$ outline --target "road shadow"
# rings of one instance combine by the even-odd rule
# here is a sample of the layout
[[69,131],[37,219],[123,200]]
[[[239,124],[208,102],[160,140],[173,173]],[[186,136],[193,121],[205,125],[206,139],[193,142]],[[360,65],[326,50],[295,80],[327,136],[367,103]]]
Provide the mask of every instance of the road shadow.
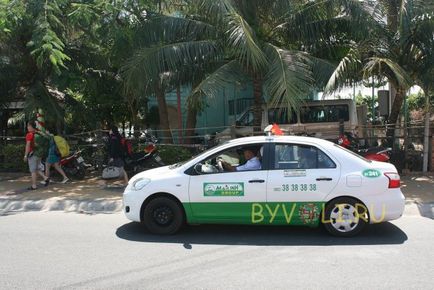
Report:
[[150,234],[140,223],[132,222],[121,226],[116,230],[116,234],[119,238],[131,241],[149,243],[171,243],[182,244],[187,249],[191,249],[193,244],[232,245],[271,246],[298,246],[361,245],[402,244],[408,239],[407,235],[399,228],[393,224],[388,222],[370,225],[361,233],[357,236],[352,238],[340,238],[331,236],[322,228],[275,226],[251,226],[229,225],[209,225],[187,226],[182,229],[178,234],[169,236],[163,236]]

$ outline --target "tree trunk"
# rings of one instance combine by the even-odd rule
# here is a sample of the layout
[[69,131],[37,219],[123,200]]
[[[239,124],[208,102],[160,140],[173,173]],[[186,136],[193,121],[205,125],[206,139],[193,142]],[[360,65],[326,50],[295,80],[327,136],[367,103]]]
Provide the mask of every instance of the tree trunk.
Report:
[[390,30],[394,32],[397,32],[398,28],[398,24],[399,20],[398,21],[399,14],[398,16],[399,10],[399,6],[400,4],[395,0],[387,0],[382,2],[386,2],[386,10],[387,20],[387,24]]
[[430,123],[430,98],[429,91],[428,89],[424,89],[426,100],[425,111],[426,109],[425,116],[424,135],[423,156],[423,172],[427,172],[428,168],[429,146]]
[[160,127],[163,131],[162,136],[163,134],[164,139],[162,143],[165,143],[172,144],[173,142],[172,134],[171,134],[168,116],[167,106],[165,98],[165,94],[163,89],[160,85],[156,85],[155,90],[158,105],[158,109],[160,121]]
[[183,144],[183,132],[182,113],[181,102],[181,98],[180,85],[178,85],[176,89],[177,98],[177,102],[178,124],[178,142],[179,144]]
[[262,110],[262,81],[259,76],[255,75],[253,81],[254,104],[253,109],[253,114],[254,120],[253,118],[254,134],[258,136],[258,132],[261,132]]
[[391,145],[394,140],[395,134],[395,130],[402,105],[405,95],[405,91],[406,90],[401,87],[397,88],[395,98],[392,107],[388,122],[391,127],[390,126],[387,130],[387,134],[388,142]]
[[197,119],[197,110],[196,106],[192,105],[193,102],[189,102],[187,114],[186,125],[185,136],[184,140],[186,144],[194,144],[195,142],[194,138],[195,130]]

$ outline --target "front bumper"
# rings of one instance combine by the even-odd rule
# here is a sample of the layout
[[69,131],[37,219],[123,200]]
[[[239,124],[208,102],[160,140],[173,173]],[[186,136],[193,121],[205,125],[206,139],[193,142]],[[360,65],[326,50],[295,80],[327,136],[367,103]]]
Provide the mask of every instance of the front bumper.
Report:
[[123,211],[126,216],[128,219],[133,221],[140,222],[141,220],[140,216],[141,206],[143,201],[138,196],[137,192],[133,191],[129,191],[127,187],[123,195]]

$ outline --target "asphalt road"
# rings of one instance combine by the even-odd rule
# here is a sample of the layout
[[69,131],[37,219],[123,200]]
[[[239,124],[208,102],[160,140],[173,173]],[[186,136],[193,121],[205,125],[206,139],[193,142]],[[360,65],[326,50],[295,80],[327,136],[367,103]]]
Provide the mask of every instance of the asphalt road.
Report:
[[0,289],[7,289],[164,289],[266,289],[276,288],[281,289],[305,288],[338,289],[434,289],[434,220],[417,216],[406,216],[397,221],[372,226],[356,238],[344,239],[330,237],[323,230],[291,227],[203,226],[189,227],[176,236],[162,237],[149,234],[138,224],[129,222],[122,213],[90,215],[59,212],[32,212],[0,217]]

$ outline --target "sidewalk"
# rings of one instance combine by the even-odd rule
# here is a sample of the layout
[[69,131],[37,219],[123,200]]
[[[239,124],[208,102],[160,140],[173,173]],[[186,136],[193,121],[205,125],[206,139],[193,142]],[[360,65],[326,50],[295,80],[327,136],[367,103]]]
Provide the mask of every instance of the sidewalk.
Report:
[[[110,213],[122,210],[122,193],[124,188],[121,186],[119,181],[115,182],[109,182],[108,186],[104,186],[104,181],[95,176],[82,181],[73,181],[66,184],[62,184],[53,182],[47,187],[41,186],[37,191],[27,191],[26,189],[30,184],[30,177],[24,174],[0,173],[0,215],[10,214],[14,212],[33,211],[44,211],[61,210],[69,212],[94,213]],[[411,175],[402,176],[402,190],[406,198],[406,204],[405,215],[418,215],[434,219],[434,175],[422,175],[415,174]]]
[[122,194],[124,187],[120,186],[120,181],[110,182],[105,187],[105,182],[97,177],[93,177],[80,181],[72,181],[65,184],[53,182],[47,187],[38,184],[39,189],[34,191],[27,191],[26,188],[30,186],[30,176],[28,175],[13,173],[0,173],[0,215],[9,214],[13,212],[32,211],[44,211],[61,210],[69,212],[94,213],[109,213],[122,210]]
[[434,219],[434,176],[432,173],[427,175],[417,174],[409,174],[405,176],[401,176],[401,189],[404,194],[406,198],[406,206],[404,214],[409,215],[418,215],[429,218]]

